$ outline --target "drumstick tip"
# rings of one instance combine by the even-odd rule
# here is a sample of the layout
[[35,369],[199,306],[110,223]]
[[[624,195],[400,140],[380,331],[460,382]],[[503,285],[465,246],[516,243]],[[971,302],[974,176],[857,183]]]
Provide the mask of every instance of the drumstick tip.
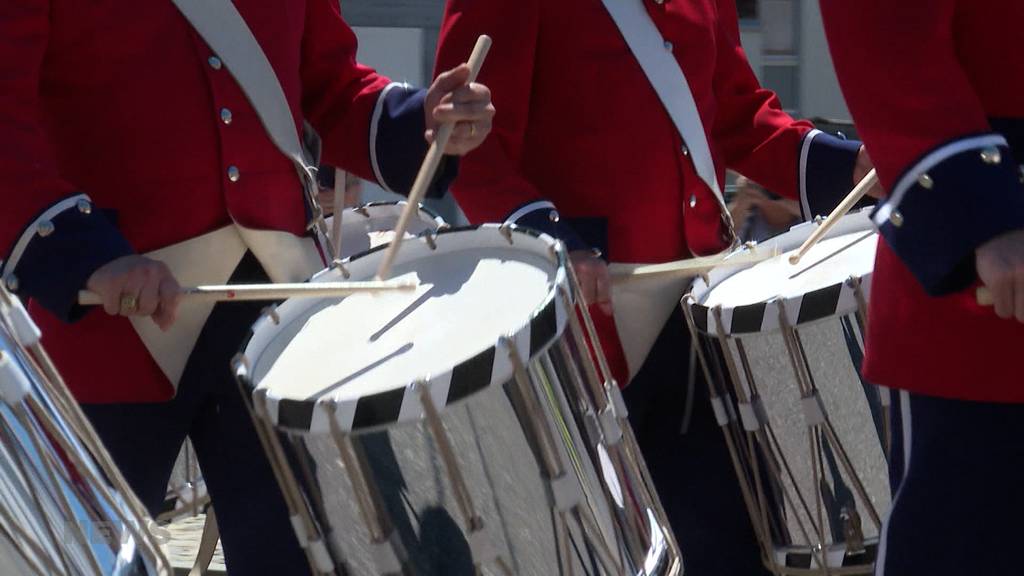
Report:
[[794,266],[798,264],[800,261],[802,257],[802,255],[798,253],[793,253],[788,259],[789,263]]

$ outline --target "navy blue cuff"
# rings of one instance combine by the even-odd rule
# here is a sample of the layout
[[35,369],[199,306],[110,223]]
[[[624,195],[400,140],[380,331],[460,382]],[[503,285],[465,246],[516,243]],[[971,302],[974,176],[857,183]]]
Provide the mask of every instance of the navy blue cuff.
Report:
[[542,232],[562,241],[570,252],[580,250],[590,250],[595,247],[589,244],[561,217],[553,204],[546,201],[537,201],[525,205],[516,210],[508,217],[507,221]]
[[1021,170],[1001,136],[986,135],[953,142],[928,155],[899,179],[887,202],[874,211],[873,218],[887,242],[915,276],[930,295],[937,296],[964,290],[976,281],[975,248],[1004,233],[1024,228],[1024,187]]
[[[426,130],[424,106],[427,91],[423,89],[415,90],[400,84],[391,84],[382,91],[375,109],[371,127],[371,163],[378,182],[386,190],[404,195],[408,195],[429,147],[424,136]],[[446,155],[427,193],[428,197],[440,198],[444,195],[457,175],[458,159]]]
[[12,251],[3,271],[20,296],[33,299],[65,322],[72,322],[82,317],[88,309],[77,305],[78,294],[94,271],[114,259],[134,253],[132,248],[107,215],[95,209],[83,194],[62,201],[49,209],[26,229]]
[[[846,140],[815,130],[806,135],[803,141],[800,159],[799,175],[801,212],[804,220],[810,220],[819,215],[827,216],[850,192],[854,186],[853,174],[861,142]],[[860,201],[854,209],[873,204],[875,199],[868,197]]]

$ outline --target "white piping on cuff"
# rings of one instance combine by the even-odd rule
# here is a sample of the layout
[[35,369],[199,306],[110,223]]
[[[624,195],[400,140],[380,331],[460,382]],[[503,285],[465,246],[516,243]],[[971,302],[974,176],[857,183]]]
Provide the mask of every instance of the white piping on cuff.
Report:
[[556,210],[555,206],[552,202],[544,200],[546,201],[535,201],[520,208],[507,217],[505,221],[511,223],[516,223],[522,218],[535,211],[545,209]]
[[371,164],[373,171],[378,183],[384,190],[395,193],[386,183],[379,165],[376,148],[379,124],[380,119],[382,115],[386,97],[391,90],[397,87],[407,90],[409,86],[408,84],[393,82],[384,87],[379,96],[374,108],[371,119],[369,144]]
[[906,172],[893,188],[888,201],[875,213],[874,220],[875,226],[882,226],[889,218],[893,210],[897,209],[907,193],[917,181],[920,176],[926,173],[951,157],[973,149],[979,149],[996,146],[1008,147],[1007,140],[1003,136],[996,134],[989,134],[956,140],[930,153]]
[[812,142],[815,137],[823,132],[814,128],[804,137],[799,162],[799,189],[801,210],[805,221],[813,219],[815,215],[811,214],[811,210],[809,204],[807,184],[807,170],[808,160]]
[[0,277],[4,276],[8,271],[13,271],[17,266],[24,252],[33,238],[37,235],[38,225],[45,220],[51,220],[61,213],[71,209],[77,209],[77,205],[80,200],[85,200],[91,203],[91,199],[85,194],[79,194],[64,199],[51,206],[29,225],[25,229],[14,246],[8,258],[0,268]]

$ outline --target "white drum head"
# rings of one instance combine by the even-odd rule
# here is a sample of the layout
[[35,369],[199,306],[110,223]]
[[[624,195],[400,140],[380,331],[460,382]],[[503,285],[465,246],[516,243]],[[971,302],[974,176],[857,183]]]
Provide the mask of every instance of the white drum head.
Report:
[[695,301],[692,309],[699,328],[717,333],[718,324],[713,310],[717,308],[722,316],[722,328],[725,333],[748,333],[779,328],[780,307],[785,311],[788,323],[794,325],[853,312],[858,305],[854,287],[847,281],[851,278],[857,279],[866,297],[873,269],[878,237],[865,210],[845,217],[795,265],[790,264],[789,257],[796,252],[818,224],[808,223],[795,227],[788,232],[757,246],[753,250],[778,250],[779,255],[744,269],[722,269],[712,274],[710,287],[702,280],[696,281],[692,294]]
[[[440,408],[487,386],[506,383],[513,375],[508,349],[499,342],[506,336],[511,336],[524,363],[554,340],[564,327],[567,314],[558,290],[568,290],[562,254],[551,237],[509,228],[507,236],[496,225],[442,232],[435,237],[436,250],[424,238],[405,242],[392,269],[392,279],[420,282],[416,291],[353,295],[343,299],[294,299],[276,307],[277,322],[266,316],[254,325],[252,338],[243,352],[249,364],[246,379],[252,387],[266,392],[273,420],[281,427],[318,432],[329,430],[329,414],[334,413],[341,430],[355,430],[420,419],[422,407],[414,382],[427,386],[435,404]],[[384,252],[378,250],[354,258],[346,264],[352,281],[373,279]],[[315,277],[314,281],[339,281],[340,273],[332,271]]]

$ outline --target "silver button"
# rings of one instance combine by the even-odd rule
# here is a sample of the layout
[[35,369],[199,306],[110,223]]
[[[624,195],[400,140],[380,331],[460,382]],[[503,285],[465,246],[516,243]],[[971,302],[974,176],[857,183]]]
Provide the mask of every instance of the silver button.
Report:
[[222,67],[222,61],[216,56],[210,56],[208,59],[209,66],[215,70],[220,70]]
[[670,41],[666,40],[665,42],[664,40],[664,46],[666,50],[666,51],[671,52],[673,51],[674,47],[673,43]]
[[55,230],[54,224],[49,220],[41,220],[37,225],[37,232],[40,237],[46,237],[52,234]]
[[92,213],[92,206],[90,202],[84,199],[81,199],[76,202],[76,207],[80,213],[88,215]]
[[696,206],[697,202],[697,198],[695,194],[692,194],[690,198],[688,203],[690,208],[694,208]]
[[690,152],[690,151],[687,145],[683,144],[681,147],[681,152],[683,156],[689,156]]
[[998,148],[994,147],[990,147],[981,151],[980,155],[983,162],[990,165],[998,165],[1002,162],[1001,154]]
[[934,181],[931,176],[925,173],[920,175],[917,180],[918,184],[923,188],[927,190],[931,190],[934,186]]
[[227,174],[228,178],[231,182],[237,182],[240,178],[240,173],[239,169],[235,166],[229,166],[227,170]]
[[897,210],[893,210],[889,218],[890,222],[897,228],[902,227],[904,223],[904,218],[901,212]]
[[554,223],[558,223],[560,221],[560,217],[559,213],[555,210],[551,210],[548,215],[550,221]]
[[227,108],[222,108],[220,112],[220,117],[222,121],[225,125],[230,125],[233,119],[232,112]]
[[4,279],[4,282],[8,291],[13,292],[17,292],[19,287],[19,283],[17,277],[12,273],[8,273]]

